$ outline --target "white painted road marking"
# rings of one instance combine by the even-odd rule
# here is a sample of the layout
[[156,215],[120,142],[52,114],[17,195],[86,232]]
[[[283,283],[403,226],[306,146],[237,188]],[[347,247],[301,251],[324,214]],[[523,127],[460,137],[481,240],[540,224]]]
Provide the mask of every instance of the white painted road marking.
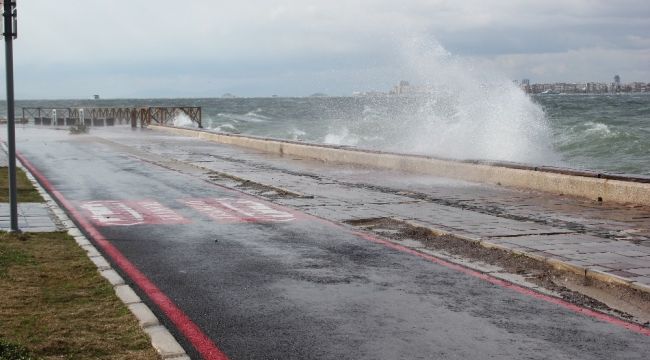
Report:
[[235,198],[206,198],[204,199],[184,199],[178,200],[188,206],[218,222],[228,223],[235,222],[288,222],[296,219],[295,214],[278,209],[271,205],[256,201],[247,199]]
[[84,210],[88,216],[96,225],[103,226],[128,226],[144,224],[183,224],[190,223],[190,221],[169,208],[156,201],[150,200],[129,201],[107,200],[99,200],[95,201],[86,201],[81,203],[80,208]]

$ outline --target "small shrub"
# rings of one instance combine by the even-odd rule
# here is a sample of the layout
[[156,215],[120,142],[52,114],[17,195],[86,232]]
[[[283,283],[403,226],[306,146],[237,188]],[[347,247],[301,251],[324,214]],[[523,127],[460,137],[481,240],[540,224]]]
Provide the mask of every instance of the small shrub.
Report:
[[0,338],[0,360],[35,360],[36,358],[32,357],[28,350],[23,346],[11,343]]

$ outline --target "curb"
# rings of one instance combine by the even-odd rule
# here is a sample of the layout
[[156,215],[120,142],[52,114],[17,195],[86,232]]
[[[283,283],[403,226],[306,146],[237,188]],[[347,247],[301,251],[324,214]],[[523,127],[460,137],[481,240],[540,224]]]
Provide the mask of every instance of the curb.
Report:
[[[612,284],[629,288],[648,294],[650,294],[650,286],[622,277],[604,272],[600,270],[569,263],[552,257],[548,257],[519,250],[513,249],[503,245],[490,242],[477,237],[473,237],[457,234],[427,225],[411,220],[398,219],[394,219],[400,221],[412,226],[426,229],[436,236],[449,235],[464,241],[475,243],[487,249],[498,249],[510,253],[527,257],[547,264],[557,270],[573,273],[580,276],[584,276],[587,279],[603,283]],[[413,248],[419,252],[421,250]]]
[[112,286],[117,296],[137,319],[140,326],[150,339],[152,346],[163,360],[191,360],[186,352],[166,327],[160,323],[158,319],[151,310],[139,297],[135,292],[113,268],[97,249],[83,234],[65,212],[43,188],[29,171],[21,162],[17,160],[17,166],[23,170],[32,184],[43,198],[47,206],[62,228],[71,236],[81,248],[85,250],[88,257],[96,266],[100,275],[106,279]]

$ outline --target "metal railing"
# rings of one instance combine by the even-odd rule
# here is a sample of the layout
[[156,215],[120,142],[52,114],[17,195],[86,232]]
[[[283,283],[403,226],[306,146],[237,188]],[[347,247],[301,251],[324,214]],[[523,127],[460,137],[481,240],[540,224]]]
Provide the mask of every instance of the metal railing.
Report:
[[89,107],[83,108],[61,107],[22,107],[22,119],[37,125],[64,126],[79,124],[84,124],[88,126],[111,126],[119,124],[129,124],[133,127],[139,126],[144,127],[152,123],[165,125],[172,121],[180,114],[184,114],[202,129],[202,112],[201,107],[181,106],[151,106],[147,107]]

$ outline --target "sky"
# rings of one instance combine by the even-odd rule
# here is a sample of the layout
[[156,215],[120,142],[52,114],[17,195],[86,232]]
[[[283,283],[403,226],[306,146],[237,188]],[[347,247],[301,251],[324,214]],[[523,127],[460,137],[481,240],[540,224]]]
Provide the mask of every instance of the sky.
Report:
[[64,0],[18,0],[19,36],[14,43],[16,99],[88,98],[99,93],[103,98],[218,97],[227,92],[240,96],[304,96],[318,92],[334,95],[349,95],[354,91],[387,90],[409,72],[403,68],[429,60],[409,61],[412,56],[425,56],[404,45],[414,42],[442,48],[468,66],[514,79],[528,78],[533,82],[610,82],[617,73],[623,81],[650,81],[650,0],[537,0],[533,1],[471,0],[282,0],[245,0],[231,1],[209,0]]

